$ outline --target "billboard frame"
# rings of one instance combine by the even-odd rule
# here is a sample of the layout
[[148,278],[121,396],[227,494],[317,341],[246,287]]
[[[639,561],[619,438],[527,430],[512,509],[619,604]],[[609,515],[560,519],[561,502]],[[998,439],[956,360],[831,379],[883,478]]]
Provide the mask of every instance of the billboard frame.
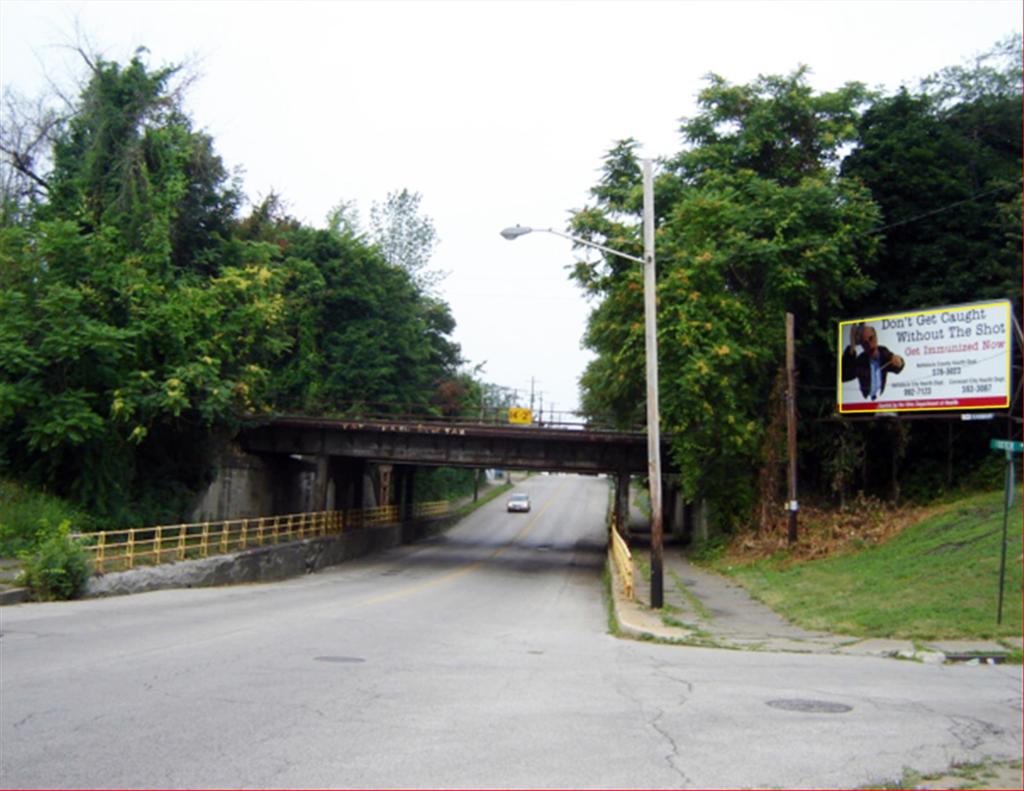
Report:
[[[945,413],[949,415],[980,411],[1001,412],[1010,410],[1015,399],[1012,358],[1015,338],[1020,335],[1019,325],[1014,314],[1012,299],[998,298],[966,303],[921,309],[882,313],[850,319],[839,319],[837,330],[836,369],[836,401],[838,414],[845,418],[857,416],[894,417],[906,413]],[[898,369],[891,369],[894,374],[904,371],[908,349],[920,354],[920,349],[907,345],[924,341],[962,343],[963,349],[953,345],[941,353],[968,353],[995,341],[1003,340],[1002,347],[990,347],[1005,358],[1005,368],[1000,365],[1006,388],[993,396],[970,396],[966,398],[947,395],[931,396],[931,384],[917,388],[928,391],[928,397],[919,397],[915,390],[911,398],[879,400],[876,405],[861,399],[844,398],[843,359],[851,345],[848,339],[851,326],[859,324],[863,326],[879,324],[888,332],[903,329],[909,338],[897,351],[904,364]],[[985,343],[957,328],[958,337],[946,338],[944,330],[941,336],[929,338],[929,332],[920,327],[934,327],[932,334],[939,328],[962,323],[961,319],[944,321],[937,318],[923,318],[965,311],[984,310],[983,316],[988,320],[988,311],[1005,309],[1005,314],[993,320],[1003,320],[1004,327],[997,332],[987,332]],[[878,397],[886,390],[884,375]],[[880,332],[875,328],[876,341],[881,346]],[[961,369],[941,363],[947,371]],[[861,393],[867,398],[864,385],[860,384]],[[849,382],[858,377],[854,374],[845,380]],[[882,322],[888,322],[896,326],[888,327]],[[902,386],[897,382],[895,388]]]

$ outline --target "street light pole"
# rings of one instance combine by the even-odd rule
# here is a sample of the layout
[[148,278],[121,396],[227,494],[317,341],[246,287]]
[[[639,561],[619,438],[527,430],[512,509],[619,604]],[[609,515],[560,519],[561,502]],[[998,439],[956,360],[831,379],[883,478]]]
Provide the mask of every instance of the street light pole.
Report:
[[643,160],[644,288],[647,407],[648,464],[651,519],[651,607],[657,609],[663,607],[663,532],[662,487],[660,452],[660,416],[658,396],[658,348],[657,343],[655,250],[652,164],[650,160]]
[[657,340],[653,178],[652,161],[646,159],[642,161],[643,173],[643,208],[644,258],[639,258],[599,244],[552,229],[536,229],[518,225],[504,229],[500,234],[510,241],[535,230],[553,234],[570,240],[577,244],[593,248],[644,265],[645,346],[646,368],[648,463],[651,510],[651,606],[656,609],[663,607],[663,524],[660,443],[660,416],[658,400],[658,363]]

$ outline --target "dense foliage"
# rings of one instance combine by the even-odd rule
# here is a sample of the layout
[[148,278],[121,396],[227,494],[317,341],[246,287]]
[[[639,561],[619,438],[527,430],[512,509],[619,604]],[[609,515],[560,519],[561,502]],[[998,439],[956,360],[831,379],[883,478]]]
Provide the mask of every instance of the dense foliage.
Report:
[[[244,413],[274,410],[340,414],[358,410],[437,413],[445,384],[458,378],[459,348],[450,338],[455,324],[447,304],[427,293],[422,218],[410,217],[419,197],[402,191],[400,205],[390,210],[419,234],[396,248],[411,260],[389,260],[388,250],[342,222],[318,231],[287,216],[274,195],[239,218],[242,196],[206,134],[196,131],[182,109],[175,68],[149,69],[139,53],[128,65],[86,59],[90,78],[67,113],[31,117],[5,113],[2,143],[5,158],[3,225],[0,229],[0,472],[72,500],[111,526],[178,520],[207,478],[215,451]],[[37,128],[45,128],[46,154],[40,148]]]
[[38,600],[45,601],[75,599],[86,589],[91,572],[89,560],[83,547],[70,536],[70,521],[64,521],[54,529],[44,526],[40,531],[37,542],[33,550],[22,555],[23,579]]
[[[340,202],[322,230],[292,219],[274,194],[242,216],[243,195],[209,139],[184,112],[177,68],[149,69],[141,52],[126,65],[84,57],[89,76],[78,97],[57,110],[5,96],[0,153],[0,474],[68,498],[107,527],[178,519],[207,480],[216,450],[246,413],[274,410],[332,414],[381,413],[464,415],[505,404],[505,395],[462,369],[450,308],[435,293],[441,274],[427,268],[438,237],[415,192],[395,191],[372,209],[364,232],[353,204]],[[680,152],[660,160],[655,188],[662,413],[687,498],[708,498],[716,522],[726,528],[749,520],[759,502],[765,515],[780,496],[783,314],[797,317],[802,478],[806,489],[841,496],[854,489],[935,491],[985,455],[985,429],[832,422],[836,319],[860,313],[1008,296],[1021,308],[1021,39],[1015,36],[969,67],[946,69],[912,90],[881,97],[855,82],[822,94],[811,89],[806,68],[739,86],[710,75],[694,117],[682,121]],[[596,301],[584,341],[597,355],[581,378],[583,409],[595,420],[631,427],[643,423],[644,373],[641,272],[632,264],[611,255],[599,263],[578,265],[573,276]],[[574,214],[572,231],[634,255],[641,253],[641,189],[635,141],[625,140],[610,150],[592,204]],[[427,489],[468,485],[440,474],[423,483]]]
[[[794,313],[797,331],[802,476],[813,492],[845,494],[853,486],[885,486],[898,495],[898,468],[921,470],[911,459],[947,459],[947,431],[919,430],[916,446],[906,424],[893,429],[814,421],[834,413],[835,322],[858,312],[956,303],[996,296],[1020,299],[1021,93],[1018,37],[997,50],[995,59],[971,70],[949,69],[928,82],[920,95],[877,96],[855,82],[829,93],[814,93],[802,68],[789,75],[761,77],[749,85],[733,85],[713,74],[699,97],[699,113],[682,124],[683,151],[660,161],[655,186],[657,285],[662,420],[687,498],[706,497],[721,528],[752,523],[758,502],[762,513],[780,513],[782,410],[780,373],[784,358],[784,314]],[[598,354],[582,378],[584,410],[592,417],[626,426],[643,424],[644,401],[643,288],[640,267],[608,255],[600,264],[577,264],[575,279],[596,301],[584,342]],[[639,256],[642,250],[640,170],[634,141],[626,139],[609,152],[592,204],[573,214],[572,229],[578,235]]]

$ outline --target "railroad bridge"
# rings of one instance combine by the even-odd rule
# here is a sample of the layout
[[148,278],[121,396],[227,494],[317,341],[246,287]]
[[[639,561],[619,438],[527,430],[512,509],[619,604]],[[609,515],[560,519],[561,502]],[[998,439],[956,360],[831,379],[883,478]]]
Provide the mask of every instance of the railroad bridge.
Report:
[[[301,468],[307,478],[308,500],[313,510],[363,507],[368,504],[411,504],[416,469],[437,466],[485,469],[522,470],[610,475],[616,481],[616,511],[624,520],[628,507],[629,477],[647,473],[647,441],[645,432],[595,430],[576,425],[569,427],[499,425],[458,421],[355,419],[334,419],[299,416],[277,416],[247,420],[237,437],[240,447],[248,454],[262,459],[275,471],[271,510],[282,512],[295,506],[288,502],[287,491],[294,491],[294,476]],[[671,469],[665,469],[665,532],[682,523],[684,511]]]

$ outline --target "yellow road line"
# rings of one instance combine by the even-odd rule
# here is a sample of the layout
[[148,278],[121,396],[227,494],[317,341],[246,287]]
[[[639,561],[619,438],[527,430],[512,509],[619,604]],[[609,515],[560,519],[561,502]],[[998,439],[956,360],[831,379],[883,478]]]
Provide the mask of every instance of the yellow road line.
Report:
[[485,558],[475,561],[464,567],[423,583],[357,602],[353,606],[373,605],[395,600],[441,586],[470,573],[499,557],[512,546],[530,533],[544,514],[556,500],[562,489],[566,486],[567,482],[563,481],[541,509],[537,511],[512,539],[495,550]]

